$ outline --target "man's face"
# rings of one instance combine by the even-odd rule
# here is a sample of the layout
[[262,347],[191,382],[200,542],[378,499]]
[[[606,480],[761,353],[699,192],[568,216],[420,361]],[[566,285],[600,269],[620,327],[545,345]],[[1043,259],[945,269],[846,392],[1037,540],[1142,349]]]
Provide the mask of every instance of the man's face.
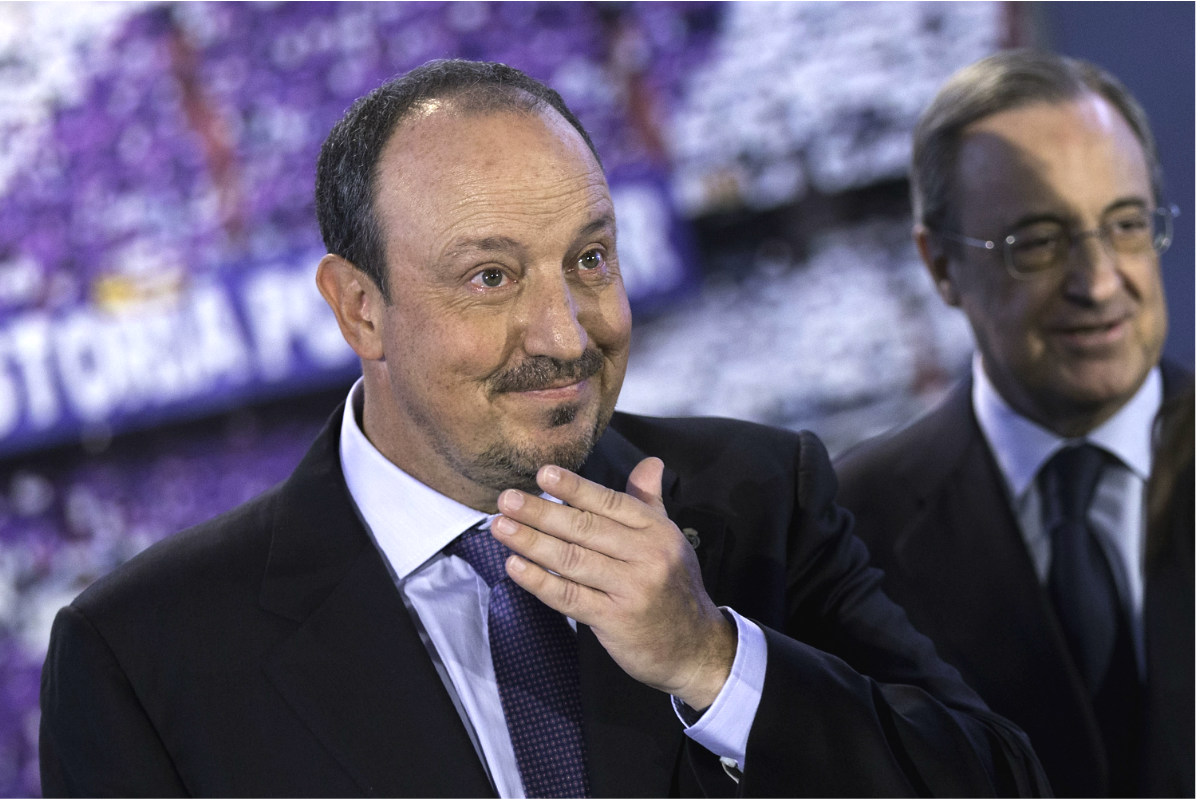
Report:
[[379,166],[375,209],[384,236],[391,304],[382,306],[382,360],[364,364],[368,384],[365,417],[368,436],[390,459],[428,485],[473,506],[493,508],[498,491],[511,485],[535,491],[534,474],[546,462],[576,468],[590,451],[613,412],[626,367],[632,320],[617,261],[615,217],[605,177],[579,134],[557,114],[503,112],[464,115],[440,103],[402,124],[384,150]]
[[[964,246],[951,254],[942,295],[963,308],[969,319],[986,372],[1002,396],[1018,412],[1063,435],[1078,436],[1106,420],[1131,398],[1159,357],[1166,332],[1166,313],[1157,253],[1115,254],[1094,235],[1076,240],[1064,265],[1025,279],[1014,278],[1006,271],[1001,252]],[[956,199],[962,235],[999,242],[1020,225],[1046,219],[1063,221],[1071,233],[1094,230],[1109,216],[1135,206],[1153,210],[1154,198],[1143,149],[1123,117],[1107,102],[1092,94],[1070,102],[1037,104],[985,117],[966,129],[959,158]]]

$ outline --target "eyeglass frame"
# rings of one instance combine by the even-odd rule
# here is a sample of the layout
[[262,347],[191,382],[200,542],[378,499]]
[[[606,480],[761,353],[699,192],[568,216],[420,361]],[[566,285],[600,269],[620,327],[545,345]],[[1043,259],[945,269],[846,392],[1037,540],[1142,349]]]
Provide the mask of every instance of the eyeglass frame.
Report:
[[[1001,246],[1007,272],[1016,280],[1031,280],[1041,275],[1048,274],[1059,268],[1065,263],[1065,259],[1059,262],[1038,270],[1022,272],[1015,267],[1012,255],[1012,247],[1016,242],[1015,234],[1007,234],[1002,242],[979,239],[956,233],[933,231],[936,236],[970,246],[992,251]],[[1150,249],[1158,255],[1164,254],[1173,242],[1173,220],[1180,215],[1180,208],[1173,203],[1154,208],[1151,213],[1152,217],[1162,216],[1163,220],[1163,235],[1152,241]],[[1112,246],[1105,234],[1105,225],[1100,227],[1068,234],[1068,254],[1078,241],[1089,236],[1096,236],[1108,252],[1115,254],[1119,252]]]

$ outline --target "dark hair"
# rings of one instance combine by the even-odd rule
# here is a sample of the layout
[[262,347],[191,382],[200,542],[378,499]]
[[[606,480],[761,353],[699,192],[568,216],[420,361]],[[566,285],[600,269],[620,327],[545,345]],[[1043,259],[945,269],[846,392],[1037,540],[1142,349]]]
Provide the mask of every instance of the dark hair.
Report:
[[551,108],[563,117],[579,133],[598,162],[602,163],[590,136],[556,91],[517,69],[499,63],[449,59],[431,61],[389,81],[357,100],[330,132],[322,146],[317,165],[316,190],[316,214],[327,251],[343,257],[369,276],[390,303],[383,236],[374,212],[375,184],[380,155],[395,129],[421,105],[435,99],[455,99],[458,109],[472,114],[508,110],[534,114]]
[[1125,119],[1143,148],[1156,204],[1161,202],[1161,169],[1148,120],[1140,104],[1116,78],[1091,63],[1041,51],[1019,49],[1000,52],[960,69],[944,85],[919,120],[914,134],[910,181],[914,220],[935,232],[952,230],[958,225],[953,209],[959,150],[964,129],[984,117],[1040,102],[1058,103],[1073,100],[1092,92],[1110,102]]

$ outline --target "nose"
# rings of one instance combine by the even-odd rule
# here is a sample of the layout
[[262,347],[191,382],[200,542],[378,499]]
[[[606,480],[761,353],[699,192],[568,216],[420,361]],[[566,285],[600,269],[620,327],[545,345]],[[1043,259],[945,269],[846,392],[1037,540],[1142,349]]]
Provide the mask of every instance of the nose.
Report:
[[1097,230],[1079,232],[1074,238],[1068,258],[1064,288],[1069,297],[1090,305],[1102,303],[1120,291],[1124,280],[1120,267],[1119,256],[1104,242],[1102,232]]
[[519,321],[522,327],[524,349],[528,355],[543,355],[565,360],[578,359],[583,355],[588,343],[587,331],[581,320],[581,305],[572,287],[561,271],[556,270],[557,278],[547,277],[529,282],[522,298],[522,308]]

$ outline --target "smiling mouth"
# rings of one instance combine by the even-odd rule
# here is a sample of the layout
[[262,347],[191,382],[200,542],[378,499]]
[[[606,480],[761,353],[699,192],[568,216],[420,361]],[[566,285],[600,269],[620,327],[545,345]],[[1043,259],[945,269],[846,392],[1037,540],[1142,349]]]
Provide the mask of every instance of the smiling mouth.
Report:
[[525,390],[534,392],[547,391],[552,391],[576,386],[583,383],[587,378],[570,378],[551,382],[543,386],[530,388]]
[[557,401],[575,399],[580,395],[589,379],[584,378],[580,380],[566,380],[556,381],[541,387],[518,390],[512,393],[535,398]]
[[1064,325],[1052,329],[1051,333],[1056,337],[1079,346],[1101,346],[1115,343],[1123,337],[1128,327],[1126,318],[1122,317],[1118,319],[1089,325]]
[[561,393],[568,394],[579,389],[593,376],[601,372],[604,363],[602,355],[596,350],[586,350],[580,359],[567,361],[545,356],[533,357],[514,368],[497,375],[491,382],[492,394],[515,393]]

